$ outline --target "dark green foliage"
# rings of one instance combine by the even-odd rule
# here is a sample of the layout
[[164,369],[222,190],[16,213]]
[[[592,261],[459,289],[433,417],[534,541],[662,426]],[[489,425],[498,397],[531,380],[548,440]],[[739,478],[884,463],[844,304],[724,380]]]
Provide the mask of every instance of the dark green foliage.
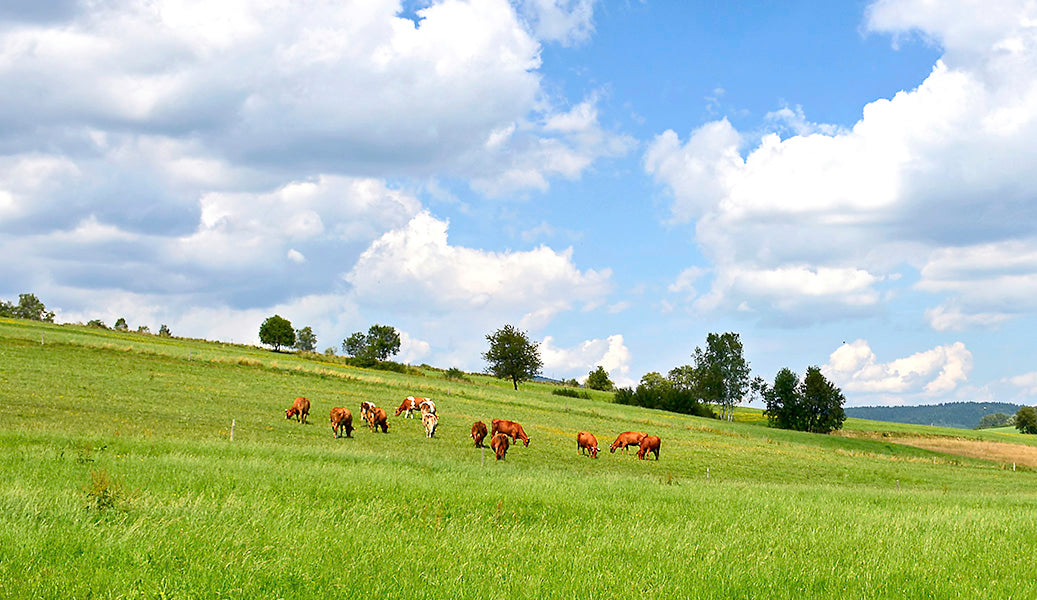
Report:
[[585,385],[587,388],[602,391],[609,391],[613,390],[614,386],[607,373],[602,366],[599,365],[596,369],[590,372]]
[[[170,328],[165,324],[161,324],[159,330],[158,335],[162,337],[173,337]],[[290,329],[290,323],[289,326]]]
[[575,398],[590,399],[589,393],[568,387],[558,388],[551,391],[551,394],[566,397]]
[[458,381],[471,381],[464,371],[454,367],[447,369],[444,375],[446,379]]
[[295,348],[300,351],[307,352],[312,352],[315,350],[317,343],[317,338],[313,332],[311,327],[307,326],[296,331],[296,335]]
[[336,353],[336,348],[334,347],[329,347],[324,350],[324,354],[328,356],[334,356]]
[[542,372],[543,363],[540,357],[538,343],[529,341],[526,333],[506,324],[504,327],[485,337],[490,344],[490,349],[482,356],[489,364],[486,370],[498,378],[511,380],[516,391],[519,383],[531,379]]
[[581,386],[578,380],[574,378],[564,379],[559,382],[561,385],[571,387],[579,388]]
[[128,325],[124,317],[120,317],[115,323],[113,328],[118,331],[128,331]]
[[1037,412],[1032,406],[1022,406],[1015,415],[1015,427],[1020,433],[1029,434],[1037,434]]
[[690,390],[675,386],[668,380],[655,371],[645,375],[636,389],[622,388],[615,391],[615,403],[639,406],[654,409],[712,418],[716,418],[715,414],[709,406],[699,401],[694,392]]
[[782,368],[776,376],[773,385],[769,387],[764,386],[762,393],[766,407],[765,414],[769,422],[772,426],[784,429],[801,429],[800,423],[803,419],[803,409],[799,396],[799,379],[797,374],[788,368]]
[[694,383],[698,391],[697,396],[720,407],[724,418],[731,419],[733,415],[733,407],[740,403],[748,390],[750,370],[749,363],[745,360],[739,334],[731,332],[721,334],[710,333],[707,337],[707,345],[705,349],[696,347],[693,355],[694,363]]
[[828,433],[841,427],[846,418],[842,406],[846,400],[840,390],[825,378],[817,366],[808,367],[804,380],[800,381],[795,373],[787,368],[783,368],[776,376],[773,386],[761,386],[766,406],[765,413],[771,425],[779,428],[820,433]]
[[150,334],[150,328],[146,325],[142,325],[137,328],[137,333],[146,334]]
[[101,319],[95,319],[88,321],[87,326],[102,329],[108,329],[108,328]]
[[386,326],[375,324],[370,327],[367,334],[356,332],[343,341],[342,347],[345,354],[356,358],[364,366],[371,366],[378,361],[385,361],[399,352],[401,341],[399,334],[392,326]]
[[985,415],[980,419],[980,422],[976,429],[994,428],[1008,426],[1013,424],[1013,416],[1008,414],[998,412]]
[[295,343],[295,332],[290,322],[277,314],[265,320],[261,326],[259,332],[259,338],[262,344],[273,346],[275,351],[280,351],[281,346],[290,347]]
[[53,322],[55,314],[51,311],[47,311],[45,305],[33,294],[29,293],[19,294],[19,301],[17,305],[4,301],[0,300],[0,317],[16,318],[40,321]]

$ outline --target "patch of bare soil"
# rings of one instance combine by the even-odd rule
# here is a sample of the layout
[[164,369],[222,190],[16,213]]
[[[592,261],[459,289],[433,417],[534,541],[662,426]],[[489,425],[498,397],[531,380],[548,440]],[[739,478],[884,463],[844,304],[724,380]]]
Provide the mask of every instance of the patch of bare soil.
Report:
[[1007,465],[1014,464],[1037,468],[1037,447],[1028,445],[939,436],[928,437],[920,436],[905,436],[897,435],[883,436],[878,433],[852,432],[838,432],[847,437],[878,439],[890,442],[948,454],[1002,463]]

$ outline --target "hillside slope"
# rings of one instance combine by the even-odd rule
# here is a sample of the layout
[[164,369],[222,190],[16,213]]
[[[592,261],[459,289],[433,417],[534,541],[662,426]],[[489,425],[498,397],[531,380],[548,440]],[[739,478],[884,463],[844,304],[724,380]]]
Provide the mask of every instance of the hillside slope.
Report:
[[976,402],[957,402],[934,405],[879,407],[855,407],[844,409],[848,417],[879,421],[969,429],[979,426],[982,417],[989,414],[1001,413],[1014,415],[1022,406],[1009,403],[993,402],[980,403]]
[[[896,444],[888,437],[819,436],[612,405],[605,393],[588,400],[554,397],[549,385],[528,384],[515,393],[506,383],[475,375],[470,382],[448,381],[436,370],[413,375],[367,370],[245,347],[0,319],[0,456],[7,467],[0,475],[0,597],[101,598],[157,597],[314,598],[335,595],[483,598],[505,588],[510,598],[577,597],[805,598],[1022,597],[1033,589],[1028,549],[1037,531],[1037,474],[1027,469]],[[576,454],[575,433],[582,429],[594,433],[602,447],[623,430],[642,430],[664,439],[659,462],[606,452],[597,461]],[[501,463],[471,445],[469,425],[496,417],[521,421],[533,441],[512,447]],[[352,439],[332,439],[326,415],[332,406],[347,406],[356,414],[363,399],[390,409],[389,434],[359,428]],[[419,421],[393,418],[390,410],[409,394],[433,396],[442,418],[437,438],[424,438]],[[284,410],[298,394],[313,400],[309,426],[284,419]],[[853,432],[875,427],[855,421]]]

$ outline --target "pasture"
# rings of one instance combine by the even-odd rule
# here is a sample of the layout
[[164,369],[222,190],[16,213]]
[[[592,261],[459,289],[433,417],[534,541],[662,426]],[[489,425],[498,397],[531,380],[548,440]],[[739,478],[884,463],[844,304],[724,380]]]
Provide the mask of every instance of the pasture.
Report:
[[[731,423],[610,404],[610,395],[593,392],[590,400],[551,395],[552,386],[524,384],[517,393],[506,383],[475,375],[470,382],[447,381],[437,369],[408,374],[369,370],[247,347],[0,319],[0,598],[317,598],[354,596],[400,598],[1032,598],[1037,592],[1032,563],[1037,531],[1037,471],[1021,462],[1012,470],[1011,444],[1024,456],[1033,451],[1033,439],[996,432],[969,432],[849,420],[844,434],[824,436],[768,429],[755,411],[742,409]],[[498,417],[521,422],[532,443],[512,445],[504,462],[471,446],[471,422]],[[663,439],[659,462],[606,451],[617,433],[641,430]],[[425,438],[420,420],[391,416],[407,395],[432,396],[441,417],[435,439]],[[389,411],[389,434],[373,433],[359,420],[359,404],[366,399]],[[333,439],[327,417],[333,405],[351,409],[357,429],[351,439]],[[605,450],[597,460],[577,455],[575,436],[580,429],[592,432]],[[308,426],[283,417],[296,395],[312,400]],[[953,441],[999,443],[997,455],[962,456]],[[939,451],[897,442],[906,439],[940,439]]]

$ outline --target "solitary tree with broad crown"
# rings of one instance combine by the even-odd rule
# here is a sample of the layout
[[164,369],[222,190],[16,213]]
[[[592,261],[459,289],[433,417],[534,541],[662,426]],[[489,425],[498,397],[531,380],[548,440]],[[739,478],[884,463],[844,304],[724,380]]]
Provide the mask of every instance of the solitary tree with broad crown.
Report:
[[526,333],[517,329],[509,324],[486,337],[491,347],[483,356],[488,363],[487,371],[498,378],[511,380],[516,391],[519,382],[529,380],[541,373],[543,363],[540,357],[538,343],[529,341]]

